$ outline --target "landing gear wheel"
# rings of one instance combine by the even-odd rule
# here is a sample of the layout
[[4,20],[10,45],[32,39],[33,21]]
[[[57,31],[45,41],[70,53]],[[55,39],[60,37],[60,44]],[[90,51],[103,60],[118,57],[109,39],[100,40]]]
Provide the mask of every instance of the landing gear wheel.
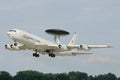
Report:
[[55,54],[51,54],[50,52],[49,56],[51,57],[55,57]]
[[37,50],[36,48],[35,53],[33,53],[34,58],[35,57],[39,57],[39,54],[37,54]]
[[34,58],[35,57],[39,57],[39,54],[33,53]]
[[37,53],[35,57],[39,57],[39,53],[38,55]]
[[33,53],[33,56],[37,55],[35,54],[37,53]]
[[52,57],[55,57],[55,54],[52,54]]

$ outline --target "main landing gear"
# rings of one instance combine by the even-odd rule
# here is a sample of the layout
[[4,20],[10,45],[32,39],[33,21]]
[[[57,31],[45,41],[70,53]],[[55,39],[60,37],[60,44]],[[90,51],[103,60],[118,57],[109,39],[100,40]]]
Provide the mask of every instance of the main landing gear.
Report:
[[55,53],[54,55],[53,50],[46,50],[46,51],[50,57],[55,57]]
[[37,50],[36,48],[35,53],[33,53],[34,58],[35,57],[39,57],[39,54],[37,54]]
[[51,57],[55,57],[55,54],[49,53],[50,58]]

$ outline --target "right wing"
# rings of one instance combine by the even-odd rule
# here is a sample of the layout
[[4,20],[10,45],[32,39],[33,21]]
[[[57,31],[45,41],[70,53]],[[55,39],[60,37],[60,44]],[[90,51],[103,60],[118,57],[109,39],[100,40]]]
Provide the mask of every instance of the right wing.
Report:
[[18,47],[22,50],[28,50],[26,49],[31,50],[32,48],[32,47],[25,45],[23,45]]
[[5,47],[6,49],[11,50],[25,50],[30,49],[28,50],[33,49],[29,46],[25,45],[15,45],[13,44],[9,45],[11,44],[6,44]]

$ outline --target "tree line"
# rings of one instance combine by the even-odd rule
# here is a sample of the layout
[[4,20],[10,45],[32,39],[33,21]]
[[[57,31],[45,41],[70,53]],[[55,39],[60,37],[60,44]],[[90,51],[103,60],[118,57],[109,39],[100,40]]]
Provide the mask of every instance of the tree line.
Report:
[[36,71],[29,70],[27,71],[22,71],[16,72],[18,73],[14,76],[13,76],[7,72],[5,71],[0,71],[0,80],[120,80],[120,76],[119,78],[115,76],[115,75],[111,73],[105,74],[101,74],[97,76],[88,75],[90,76],[87,75],[89,74],[77,71],[76,72],[72,71],[74,72],[64,73],[58,73],[54,74],[50,73],[43,73]]

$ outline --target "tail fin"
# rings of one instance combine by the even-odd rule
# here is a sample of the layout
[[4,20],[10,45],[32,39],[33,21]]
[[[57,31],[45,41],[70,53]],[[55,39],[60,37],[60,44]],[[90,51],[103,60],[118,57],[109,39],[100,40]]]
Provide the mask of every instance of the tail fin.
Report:
[[69,45],[74,45],[76,43],[77,37],[77,33],[75,31],[75,35],[74,33],[73,37],[69,43]]

